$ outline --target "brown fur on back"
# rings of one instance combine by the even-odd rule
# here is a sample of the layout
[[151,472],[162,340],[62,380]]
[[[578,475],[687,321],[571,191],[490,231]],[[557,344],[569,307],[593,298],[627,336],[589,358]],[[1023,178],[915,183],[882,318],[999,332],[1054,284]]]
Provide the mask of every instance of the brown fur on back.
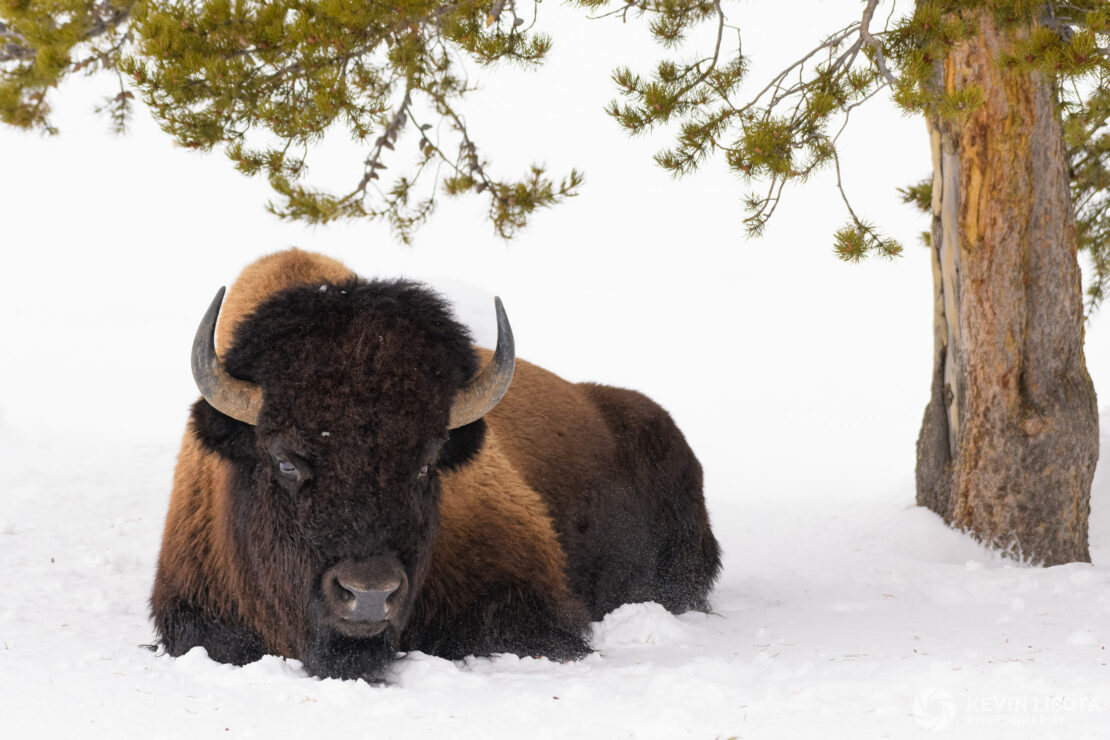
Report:
[[[670,416],[650,398],[636,391],[591,383],[571,383],[542,368],[518,359],[510,391],[484,419],[510,466],[529,491],[540,493],[554,533],[541,545],[565,552],[567,578],[572,591],[589,605],[594,620],[628,601],[656,600],[673,609],[701,608],[716,572],[719,551],[710,529],[701,491],[701,468]],[[697,496],[660,495],[659,491],[695,491]],[[492,352],[479,349],[480,364],[487,362]],[[661,595],[659,583],[667,583],[671,593]],[[685,522],[686,530],[674,529],[677,521]]]
[[489,584],[537,585],[567,612],[564,616],[569,622],[585,619],[585,613],[570,590],[566,578],[567,558],[559,544],[547,506],[540,495],[525,483],[504,450],[504,446],[495,431],[489,430],[481,452],[469,465],[442,475],[442,492],[440,504],[441,528],[435,544],[432,565],[425,588],[425,609],[430,612],[444,609],[457,613],[473,606]]
[[[574,478],[591,474],[596,460],[613,460],[616,446],[611,432],[583,386],[571,383],[545,369],[518,358],[510,390],[502,400],[485,418],[490,430],[502,440],[505,456],[525,480],[532,485],[570,475]],[[480,366],[489,361],[492,351],[478,348]],[[578,494],[587,495],[588,491],[580,490]]]

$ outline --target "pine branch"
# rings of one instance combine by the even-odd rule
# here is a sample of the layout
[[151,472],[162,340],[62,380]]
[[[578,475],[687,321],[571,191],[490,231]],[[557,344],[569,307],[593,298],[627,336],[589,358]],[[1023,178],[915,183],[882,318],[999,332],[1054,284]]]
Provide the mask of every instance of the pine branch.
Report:
[[859,27],[859,34],[862,42],[872,49],[875,56],[875,60],[880,72],[889,84],[896,86],[898,81],[888,68],[882,49],[882,44],[871,34],[869,26],[876,8],[880,0],[868,0]]

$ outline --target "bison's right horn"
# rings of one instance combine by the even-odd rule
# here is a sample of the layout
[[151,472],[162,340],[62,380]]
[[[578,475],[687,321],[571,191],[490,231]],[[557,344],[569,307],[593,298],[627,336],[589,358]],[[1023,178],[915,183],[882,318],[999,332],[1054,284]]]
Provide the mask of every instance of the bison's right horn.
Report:
[[454,429],[467,425],[481,418],[496,406],[508,390],[513,376],[515,365],[515,352],[513,334],[502,303],[499,297],[495,297],[495,306],[498,330],[497,344],[493,357],[484,369],[463,388],[459,392],[451,409],[448,429]]
[[227,371],[215,352],[215,327],[226,288],[221,287],[209,307],[196,332],[192,349],[191,366],[194,379],[204,399],[218,411],[239,421],[252,425],[257,423],[263,400],[262,388],[257,385],[232,377]]

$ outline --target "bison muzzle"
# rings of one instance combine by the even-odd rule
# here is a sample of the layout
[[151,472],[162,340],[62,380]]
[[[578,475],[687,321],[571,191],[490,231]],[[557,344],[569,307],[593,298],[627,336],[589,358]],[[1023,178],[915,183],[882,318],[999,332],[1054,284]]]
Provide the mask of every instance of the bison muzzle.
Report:
[[202,645],[215,660],[243,665],[268,653],[299,659],[313,675],[382,681],[400,651],[418,650],[452,659],[503,652],[571,660],[585,654],[588,623],[625,602],[656,601],[675,612],[703,608],[719,567],[719,553],[704,506],[700,466],[668,414],[640,393],[596,384],[573,384],[515,357],[508,317],[497,300],[498,341],[495,352],[473,348],[469,334],[437,294],[413,282],[364,280],[334,260],[293,249],[264,258],[245,269],[225,299],[221,289],[198,328],[191,361],[202,398],[194,404],[177,465],[151,603],[158,638],[172,656]]

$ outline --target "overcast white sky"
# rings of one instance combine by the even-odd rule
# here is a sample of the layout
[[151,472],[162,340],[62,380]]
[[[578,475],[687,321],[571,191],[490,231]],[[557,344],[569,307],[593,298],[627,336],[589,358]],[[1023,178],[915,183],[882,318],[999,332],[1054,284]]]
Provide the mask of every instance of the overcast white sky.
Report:
[[[715,497],[784,496],[822,486],[830,495],[860,489],[912,499],[914,441],[928,392],[932,352],[931,277],[927,251],[916,240],[925,218],[900,203],[894,190],[929,174],[925,126],[880,101],[861,111],[844,138],[847,185],[859,210],[907,245],[904,258],[853,266],[840,263],[831,252],[831,234],[846,217],[829,175],[790,191],[763,240],[746,241],[741,223],[746,186],[714,161],[701,174],[675,182],[650,160],[665,139],[630,141],[601,110],[615,92],[608,73],[619,63],[645,70],[658,55],[642,26],[595,22],[548,2],[539,25],[552,31],[556,44],[549,61],[539,72],[471,69],[485,89],[465,106],[472,133],[501,171],[516,172],[538,159],[556,173],[580,166],[588,178],[579,199],[538,216],[520,237],[507,245],[493,236],[479,199],[445,200],[411,249],[398,245],[384,225],[362,223],[314,229],[279,222],[264,211],[267,186],[236,174],[222,155],[201,155],[174,147],[140,111],[130,136],[116,139],[90,107],[113,83],[107,77],[69,83],[54,96],[61,135],[52,139],[0,129],[0,239],[3,249],[0,421],[26,436],[112,433],[171,440],[181,433],[187,404],[195,397],[186,358],[196,323],[214,292],[253,258],[291,244],[332,254],[362,273],[452,279],[503,296],[516,332],[518,354],[575,380],[598,380],[645,390],[672,411],[706,465],[711,503]],[[741,27],[746,51],[756,60],[748,87],[860,12],[857,0],[793,3],[761,0],[732,6],[729,19]],[[1104,314],[1088,328],[1088,359],[1097,388],[1110,385],[1110,323]],[[336,146],[313,172],[323,179],[357,166],[360,154]]]

